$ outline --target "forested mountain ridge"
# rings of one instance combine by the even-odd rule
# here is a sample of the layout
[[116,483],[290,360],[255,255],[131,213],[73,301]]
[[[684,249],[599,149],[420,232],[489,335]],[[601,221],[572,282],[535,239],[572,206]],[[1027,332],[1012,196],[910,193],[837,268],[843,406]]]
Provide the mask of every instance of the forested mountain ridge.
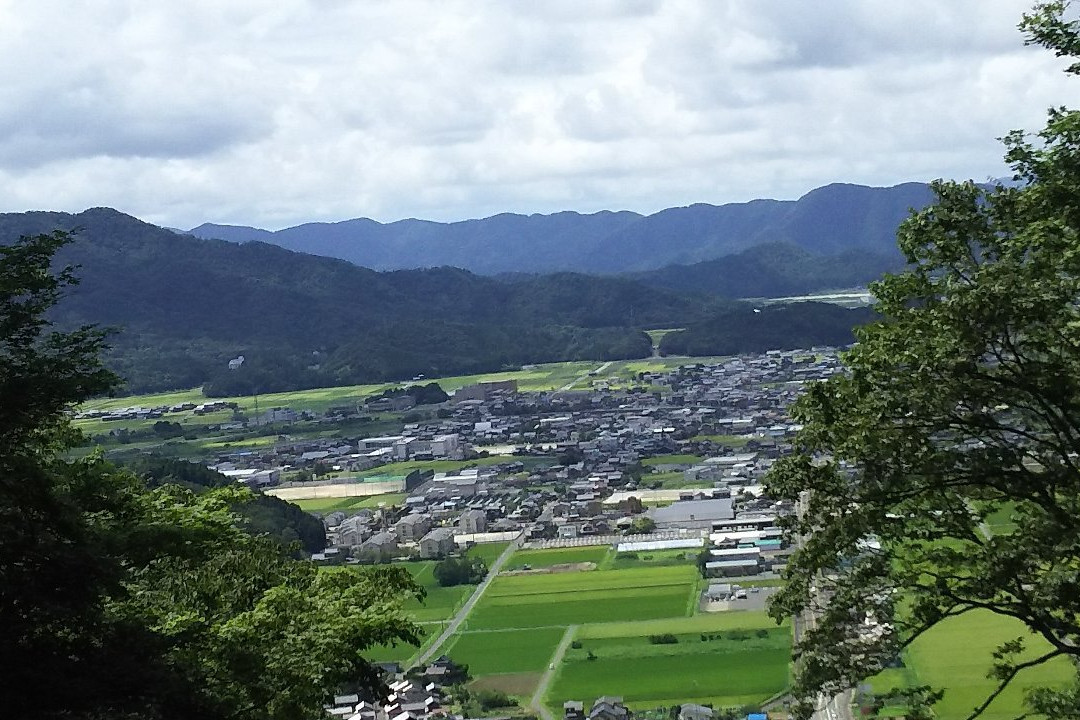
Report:
[[[107,360],[133,393],[202,385],[210,395],[233,395],[289,389],[405,379],[421,373],[430,376],[494,371],[529,363],[639,358],[652,354],[652,345],[643,328],[696,326],[718,313],[762,325],[750,308],[721,298],[651,287],[629,278],[591,276],[573,273],[518,277],[509,282],[451,267],[377,272],[339,260],[293,252],[267,243],[206,240],[160,228],[107,208],[95,208],[76,215],[42,212],[0,215],[0,243],[9,244],[20,236],[61,230],[76,231],[75,240],[58,252],[57,263],[76,265],[80,280],[52,315],[61,328],[92,324],[117,328]],[[241,371],[229,371],[227,361],[242,354],[245,358]],[[769,337],[784,337],[784,329],[774,329]]]
[[[90,323],[118,328],[108,360],[135,392],[206,384],[211,392],[234,393],[408,378],[417,373],[432,375],[487,371],[534,362],[641,357],[651,353],[651,342],[638,328],[702,315],[710,304],[620,279],[565,274],[509,284],[450,267],[380,273],[342,261],[297,253],[260,242],[238,244],[177,234],[104,207],[74,215],[40,212],[0,215],[0,243],[9,243],[21,235],[78,229],[75,240],[58,254],[57,263],[77,265],[81,282],[58,307],[53,317],[65,328]],[[228,372],[226,361],[242,353],[246,359],[243,372]]]
[[849,184],[832,184],[814,190],[795,201],[761,200],[716,206],[702,203],[664,210],[648,216],[626,211],[585,214],[562,212],[549,215],[500,214],[488,218],[449,223],[410,219],[383,224],[364,218],[332,223],[310,223],[273,232],[243,226],[201,225],[188,231],[198,237],[267,242],[303,252],[345,259],[363,266],[382,270],[451,265],[487,275],[510,272],[536,273],[569,270],[590,273],[614,273],[650,270],[674,264],[690,264],[734,254],[764,243],[789,243],[812,253],[835,254],[850,251],[896,256],[895,231],[912,208],[920,209],[932,199],[928,185],[907,183],[883,189]]
[[791,243],[783,242],[754,246],[739,253],[689,265],[672,265],[656,270],[633,273],[626,276],[647,285],[687,293],[699,293],[727,298],[757,298],[801,295],[820,290],[861,287],[878,278],[885,272],[894,272],[903,268],[904,262],[898,254],[851,249],[833,254],[815,254]]

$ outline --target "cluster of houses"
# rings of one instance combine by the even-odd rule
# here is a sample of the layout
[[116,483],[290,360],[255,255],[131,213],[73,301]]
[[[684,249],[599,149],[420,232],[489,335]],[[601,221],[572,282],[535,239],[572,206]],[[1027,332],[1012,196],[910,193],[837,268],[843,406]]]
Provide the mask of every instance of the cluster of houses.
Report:
[[[786,409],[807,380],[827,377],[841,369],[834,350],[819,347],[809,351],[776,352],[684,367],[667,373],[644,373],[637,379],[649,387],[623,387],[599,375],[592,379],[592,389],[519,393],[515,382],[483,383],[460,390],[429,421],[406,424],[400,433],[366,438],[290,441],[281,438],[271,449],[225,453],[211,466],[255,488],[278,486],[294,469],[320,467],[338,474],[414,459],[466,459],[497,442],[500,455],[515,450],[505,463],[415,479],[401,485],[408,495],[400,507],[329,513],[323,517],[330,542],[322,562],[382,562],[399,556],[442,557],[469,540],[482,540],[486,534],[523,535],[527,540],[605,538],[633,531],[640,516],[658,531],[694,532],[707,539],[710,549],[709,574],[720,578],[764,573],[784,563],[776,517],[792,510],[765,497],[760,481],[798,427],[788,420]],[[653,478],[677,476],[694,490],[655,489]],[[410,402],[410,395],[377,398],[374,402]]]
[[[543,392],[518,392],[515,381],[484,383],[459,389],[432,421],[406,424],[399,434],[342,441],[331,439],[290,440],[286,435],[266,450],[224,453],[214,465],[223,470],[278,470],[279,481],[298,470],[320,470],[332,473],[357,473],[404,460],[467,459],[489,445],[514,446],[524,453],[571,454],[585,464],[577,475],[605,475],[616,486],[624,470],[642,458],[679,453],[712,453],[718,445],[702,438],[722,436],[753,444],[759,457],[778,457],[785,439],[795,428],[784,411],[806,381],[829,376],[841,369],[834,350],[817,347],[810,351],[777,352],[681,368],[669,373],[644,373],[637,379],[649,387],[623,387],[601,376],[592,379],[592,388]],[[247,423],[302,420],[318,423],[357,415],[359,408],[332,408],[323,414],[278,407]],[[373,403],[411,403],[411,395],[374,398]],[[707,466],[696,470],[704,481],[721,469]]]
[[358,693],[347,693],[338,695],[324,708],[330,717],[345,720],[431,720],[450,716],[446,707],[447,702],[451,699],[445,688],[466,679],[465,671],[446,656],[440,656],[425,667],[405,675],[397,663],[376,663],[386,685],[387,693],[385,698],[366,697]]

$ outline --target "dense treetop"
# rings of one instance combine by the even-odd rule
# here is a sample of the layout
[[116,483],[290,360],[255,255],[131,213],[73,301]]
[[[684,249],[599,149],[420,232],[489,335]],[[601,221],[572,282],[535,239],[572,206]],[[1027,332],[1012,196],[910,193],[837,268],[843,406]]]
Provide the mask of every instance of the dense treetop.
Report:
[[[859,343],[843,357],[850,373],[813,386],[795,407],[795,419],[805,424],[796,453],[779,461],[768,481],[770,492],[802,503],[791,529],[806,541],[787,567],[787,585],[774,599],[771,612],[779,618],[806,611],[821,615],[799,642],[795,686],[805,717],[819,695],[857,684],[942,619],[985,611],[1019,620],[1026,629],[987,660],[1001,690],[1023,670],[1059,657],[1080,658],[1080,285],[1080,112],[1054,109],[1040,134],[1010,133],[1004,143],[1019,186],[984,188],[971,183],[935,182],[936,202],[903,224],[898,241],[911,267],[872,286],[881,320],[857,331]],[[1071,58],[1080,57],[1080,24],[1070,19],[1067,3],[1040,4],[1022,24],[1030,39]],[[1029,697],[1032,710],[1054,718],[1080,718],[1080,681],[1067,688],[1041,689]],[[906,690],[915,707],[909,717],[927,717],[931,688]],[[1016,525],[988,524],[999,513]],[[997,695],[997,691],[971,712],[976,715]]]
[[[66,333],[52,331],[44,315],[73,279],[69,271],[49,274],[53,254],[69,239],[61,233],[29,237],[0,250],[0,517],[0,706],[11,717],[69,718],[284,719],[321,717],[323,703],[342,682],[356,683],[368,693],[380,693],[380,681],[362,653],[373,644],[417,640],[417,629],[400,611],[402,598],[422,592],[404,570],[351,570],[323,574],[273,537],[249,532],[264,518],[238,515],[231,510],[253,500],[246,490],[220,486],[205,475],[162,466],[152,489],[141,479],[94,456],[71,462],[62,457],[74,439],[64,410],[109,387],[115,378],[101,365],[102,335],[89,327]],[[164,480],[181,477],[199,493]]]

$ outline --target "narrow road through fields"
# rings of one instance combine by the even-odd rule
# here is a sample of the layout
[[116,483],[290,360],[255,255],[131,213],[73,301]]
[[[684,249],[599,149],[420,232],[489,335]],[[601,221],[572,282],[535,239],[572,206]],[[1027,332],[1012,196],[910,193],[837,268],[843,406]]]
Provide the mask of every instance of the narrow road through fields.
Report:
[[609,361],[604,363],[597,368],[593,370],[583,372],[576,378],[559,389],[562,391],[567,391],[572,390],[573,386],[585,379],[591,375],[597,375],[605,370],[613,364]]
[[570,625],[566,630],[550,661],[548,666],[539,682],[530,702],[530,707],[537,712],[541,720],[557,720],[543,703],[549,685],[570,644],[578,626]]
[[523,541],[524,532],[511,542],[508,546],[492,564],[483,580],[475,589],[469,598],[456,613],[440,635],[424,652],[417,656],[411,667],[421,666],[431,659],[445,643],[457,630],[479,600],[487,588],[516,549],[520,547]]

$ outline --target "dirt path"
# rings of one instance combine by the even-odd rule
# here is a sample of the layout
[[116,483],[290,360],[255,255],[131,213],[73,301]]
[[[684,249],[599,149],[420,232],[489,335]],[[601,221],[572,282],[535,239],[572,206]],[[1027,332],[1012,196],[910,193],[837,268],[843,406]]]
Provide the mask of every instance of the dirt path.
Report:
[[539,682],[530,702],[530,706],[542,720],[557,720],[543,703],[549,685],[570,644],[578,625],[569,625],[554,653],[547,669]]
[[517,539],[510,543],[490,567],[483,581],[478,585],[469,598],[456,613],[440,635],[428,648],[415,659],[411,667],[421,666],[434,656],[450,637],[456,632],[502,567],[513,553],[523,542],[524,532]]
[[613,364],[609,360],[593,370],[583,372],[576,378],[562,387],[560,391],[567,391],[572,390],[573,386],[592,375],[598,375],[603,372]]

